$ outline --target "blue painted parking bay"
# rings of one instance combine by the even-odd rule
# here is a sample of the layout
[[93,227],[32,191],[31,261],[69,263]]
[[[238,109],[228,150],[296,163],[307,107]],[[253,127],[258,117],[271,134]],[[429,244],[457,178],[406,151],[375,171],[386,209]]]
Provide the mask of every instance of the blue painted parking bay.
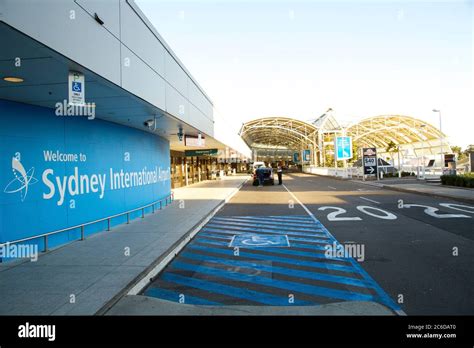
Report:
[[204,305],[265,305],[280,306],[315,305],[345,301],[374,301],[385,305],[394,310],[401,309],[353,258],[331,256],[326,258],[326,245],[340,245],[322,224],[308,216],[216,216],[211,219],[193,239],[144,291],[144,295],[181,303]]

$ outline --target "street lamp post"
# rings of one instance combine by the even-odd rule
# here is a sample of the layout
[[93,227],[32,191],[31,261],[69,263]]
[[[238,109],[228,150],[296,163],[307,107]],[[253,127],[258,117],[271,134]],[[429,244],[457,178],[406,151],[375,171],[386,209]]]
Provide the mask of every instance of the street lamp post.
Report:
[[441,111],[438,109],[433,109],[432,111],[439,114],[439,122],[440,140],[440,162],[441,174],[443,174],[444,163],[443,156],[443,141],[444,141],[442,133],[442,132]]

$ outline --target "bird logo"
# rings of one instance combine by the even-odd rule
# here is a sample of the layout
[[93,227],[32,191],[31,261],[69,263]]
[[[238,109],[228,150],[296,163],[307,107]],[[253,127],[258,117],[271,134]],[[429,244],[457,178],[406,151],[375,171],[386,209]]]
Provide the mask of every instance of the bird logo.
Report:
[[13,193],[20,192],[21,196],[21,201],[23,202],[27,195],[29,186],[34,184],[39,181],[33,176],[34,174],[35,168],[33,167],[26,171],[24,167],[20,161],[16,158],[12,156],[12,170],[14,177],[7,185],[4,190],[5,193]]

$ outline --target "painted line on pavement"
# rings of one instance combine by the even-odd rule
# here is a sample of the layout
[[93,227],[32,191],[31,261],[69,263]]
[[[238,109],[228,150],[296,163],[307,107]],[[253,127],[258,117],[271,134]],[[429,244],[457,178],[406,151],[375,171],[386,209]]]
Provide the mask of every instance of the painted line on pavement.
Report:
[[363,197],[358,197],[360,198],[367,201],[378,204],[380,204],[380,202],[367,198]]
[[237,187],[216,207],[212,211],[182,240],[179,243],[176,247],[169,251],[167,255],[154,267],[134,285],[130,289],[126,294],[129,295],[136,295],[140,293],[143,289],[151,283],[152,279],[160,273],[173,259],[193,238],[214,216],[243,186],[250,178],[247,178]]
[[[355,267],[364,277],[367,281],[372,282],[375,289],[376,289],[385,305],[393,310],[396,314],[405,316],[406,314],[400,307],[397,303],[392,300],[389,296],[377,283],[354,259],[351,259],[353,267]],[[315,216],[298,198],[295,194],[293,194],[284,184],[282,185],[289,194],[293,197],[315,222],[322,224],[320,222]],[[337,241],[335,237],[326,229],[327,234],[331,237],[336,241]]]

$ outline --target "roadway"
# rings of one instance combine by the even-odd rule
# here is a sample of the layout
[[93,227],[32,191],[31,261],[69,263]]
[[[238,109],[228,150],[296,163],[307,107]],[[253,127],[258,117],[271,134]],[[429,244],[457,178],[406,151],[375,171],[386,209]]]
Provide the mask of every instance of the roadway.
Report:
[[[182,303],[224,305],[234,304],[253,305],[314,305],[346,301],[371,300],[385,305],[399,314],[418,315],[452,315],[473,314],[474,261],[474,207],[451,200],[382,189],[360,183],[297,173],[284,175],[284,185],[254,187],[249,180],[167,267],[143,293],[147,295]],[[324,247],[332,244],[342,246],[352,245],[358,248],[352,259],[334,255],[334,259],[327,259]]]

